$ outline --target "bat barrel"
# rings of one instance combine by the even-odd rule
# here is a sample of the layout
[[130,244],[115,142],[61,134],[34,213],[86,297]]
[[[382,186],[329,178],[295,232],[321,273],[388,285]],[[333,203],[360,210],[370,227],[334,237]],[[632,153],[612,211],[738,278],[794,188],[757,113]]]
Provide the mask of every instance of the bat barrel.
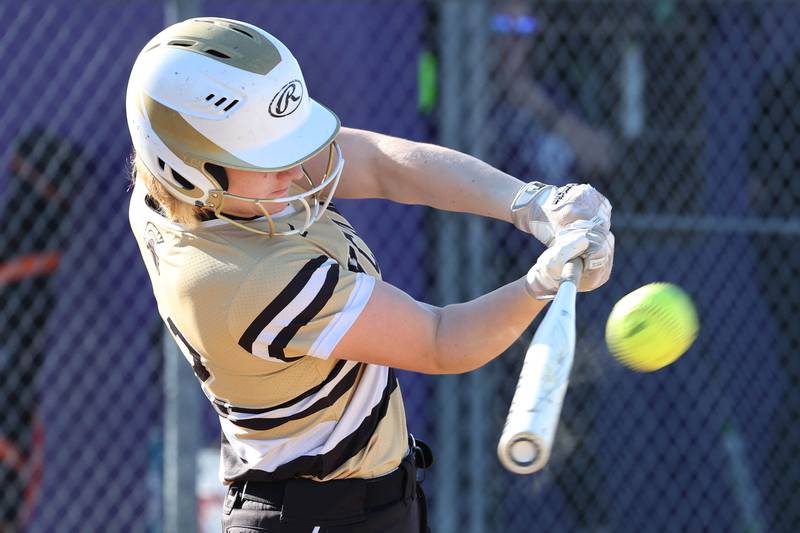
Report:
[[531,474],[543,468],[548,461],[556,430],[574,356],[575,338],[575,301],[578,279],[582,270],[581,260],[577,259],[565,265],[561,285],[526,353],[517,386],[497,448],[498,459],[509,471],[519,474]]

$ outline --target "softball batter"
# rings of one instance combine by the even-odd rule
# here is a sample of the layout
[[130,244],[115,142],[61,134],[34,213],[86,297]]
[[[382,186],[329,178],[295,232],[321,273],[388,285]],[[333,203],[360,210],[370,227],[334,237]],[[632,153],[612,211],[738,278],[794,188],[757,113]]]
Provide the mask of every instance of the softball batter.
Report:
[[[549,186],[538,183],[525,184],[467,155],[449,149],[341,127],[336,115],[310,97],[297,61],[281,42],[257,26],[228,19],[196,18],[168,27],[146,44],[133,66],[127,93],[127,117],[134,148],[134,186],[130,207],[130,222],[151,279],[160,315],[191,365],[222,426],[221,479],[229,486],[222,527],[227,532],[427,532],[424,495],[414,471],[430,464],[430,450],[409,437],[395,368],[427,373],[458,373],[478,368],[504,351],[526,328],[555,291],[563,264],[578,255],[586,259],[581,291],[592,290],[607,281],[612,266],[614,239],[609,230],[611,205],[589,185]],[[379,263],[364,241],[330,201],[335,198],[380,198],[491,217],[511,222],[549,246],[526,276],[472,301],[440,308],[421,303],[381,280]]]

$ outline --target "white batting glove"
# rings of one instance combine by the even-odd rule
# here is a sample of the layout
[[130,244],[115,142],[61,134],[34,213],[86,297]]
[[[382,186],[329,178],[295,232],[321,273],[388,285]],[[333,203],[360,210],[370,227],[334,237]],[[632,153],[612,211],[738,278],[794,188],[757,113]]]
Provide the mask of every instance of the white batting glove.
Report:
[[598,288],[608,280],[613,266],[614,237],[612,233],[598,228],[590,221],[577,221],[558,233],[553,240],[552,245],[540,255],[536,263],[529,271],[526,277],[526,287],[530,295],[539,300],[551,299],[557,292],[564,266],[568,262],[577,257],[583,257],[583,269],[577,291],[587,292]]
[[589,184],[570,184],[560,187],[536,182],[532,182],[523,186],[516,195],[511,206],[511,220],[517,228],[533,235],[545,245],[550,246],[557,233],[576,221],[585,220],[592,220],[597,227],[607,232],[610,228],[611,203]]

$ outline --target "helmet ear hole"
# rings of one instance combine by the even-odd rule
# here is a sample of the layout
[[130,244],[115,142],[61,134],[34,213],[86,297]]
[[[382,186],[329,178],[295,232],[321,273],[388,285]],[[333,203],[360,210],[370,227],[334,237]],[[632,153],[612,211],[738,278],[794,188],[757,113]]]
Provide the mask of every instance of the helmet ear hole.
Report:
[[196,187],[180,174],[170,167],[170,171],[174,180],[179,184],[186,190],[192,190]]
[[228,191],[228,184],[229,186],[226,169],[221,166],[211,163],[206,163],[205,166],[206,171],[217,181],[222,190]]

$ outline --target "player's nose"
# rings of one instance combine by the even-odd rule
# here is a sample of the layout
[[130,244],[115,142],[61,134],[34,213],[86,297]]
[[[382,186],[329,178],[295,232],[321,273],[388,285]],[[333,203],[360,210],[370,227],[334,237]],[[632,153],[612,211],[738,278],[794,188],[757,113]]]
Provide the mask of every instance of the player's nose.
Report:
[[288,181],[286,182],[294,181],[299,179],[303,176],[301,167],[299,165],[282,171],[278,173],[278,178],[283,181]]

